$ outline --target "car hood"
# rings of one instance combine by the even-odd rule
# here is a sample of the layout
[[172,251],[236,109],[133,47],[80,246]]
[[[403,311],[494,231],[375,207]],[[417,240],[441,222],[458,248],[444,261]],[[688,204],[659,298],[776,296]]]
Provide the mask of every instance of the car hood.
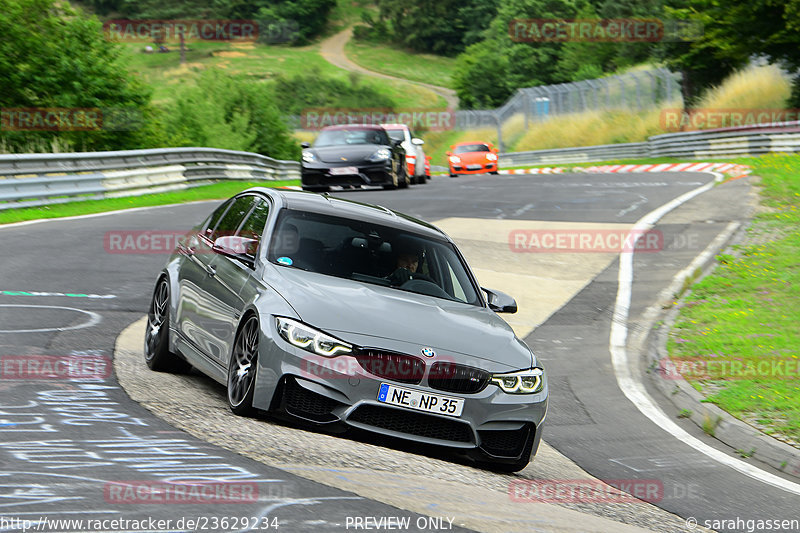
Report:
[[[313,149],[320,161],[327,163],[337,163],[345,165],[349,162],[357,163],[363,161],[372,155],[381,148],[390,148],[387,146],[372,144],[359,144],[355,145],[343,145],[327,146]],[[346,157],[346,161],[341,159]]]
[[487,160],[486,155],[492,152],[464,152],[466,153],[456,154],[461,159],[462,163],[469,164],[484,164]]
[[357,345],[369,345],[392,349],[401,349],[406,353],[419,354],[422,348],[431,348],[441,354],[465,354],[474,366],[486,367],[485,362],[497,363],[489,366],[496,369],[498,363],[506,370],[519,370],[536,364],[533,354],[504,321],[489,309],[377,285],[368,284],[285,267],[274,267],[280,282],[273,285],[295,310],[303,322]]

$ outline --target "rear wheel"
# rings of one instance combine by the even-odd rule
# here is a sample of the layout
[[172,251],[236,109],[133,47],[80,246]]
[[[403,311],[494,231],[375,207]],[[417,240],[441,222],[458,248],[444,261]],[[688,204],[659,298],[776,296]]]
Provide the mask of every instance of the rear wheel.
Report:
[[148,313],[144,349],[145,361],[149,368],[155,371],[182,373],[187,371],[192,367],[189,363],[170,351],[169,347],[170,305],[169,283],[166,278],[162,278],[158,283],[153,295]]
[[253,416],[257,411],[252,405],[254,393],[256,370],[258,355],[259,325],[256,315],[251,315],[240,329],[235,341],[228,370],[227,389],[228,404],[232,412],[241,416]]

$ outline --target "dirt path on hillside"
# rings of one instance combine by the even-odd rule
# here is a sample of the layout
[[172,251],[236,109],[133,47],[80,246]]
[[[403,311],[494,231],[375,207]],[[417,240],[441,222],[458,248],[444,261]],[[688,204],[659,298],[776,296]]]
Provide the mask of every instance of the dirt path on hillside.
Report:
[[457,109],[458,105],[458,98],[455,91],[444,87],[409,80],[372,71],[362,67],[349,59],[345,53],[345,45],[351,39],[353,31],[350,27],[324,40],[320,44],[320,50],[322,57],[335,66],[342,69],[359,73],[370,76],[409,83],[425,87],[446,100],[448,109]]

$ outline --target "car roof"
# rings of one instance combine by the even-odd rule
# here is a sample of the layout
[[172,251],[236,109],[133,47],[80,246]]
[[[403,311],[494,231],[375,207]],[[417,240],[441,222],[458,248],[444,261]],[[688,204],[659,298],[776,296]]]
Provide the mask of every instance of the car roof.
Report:
[[442,230],[429,223],[379,205],[359,202],[306,191],[301,191],[286,189],[255,187],[244,192],[257,192],[280,200],[282,207],[293,210],[306,211],[359,220],[396,228],[441,239],[450,240]]
[[409,128],[406,124],[400,123],[386,123],[380,125],[386,129],[398,129],[409,130]]
[[386,129],[381,125],[373,124],[345,124],[343,125],[336,125],[324,127],[321,131],[340,130],[356,129],[369,130],[382,130]]

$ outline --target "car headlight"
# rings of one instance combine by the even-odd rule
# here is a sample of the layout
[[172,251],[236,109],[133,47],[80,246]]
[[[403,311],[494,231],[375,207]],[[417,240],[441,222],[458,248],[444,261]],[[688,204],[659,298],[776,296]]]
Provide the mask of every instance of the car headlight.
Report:
[[316,158],[315,157],[312,151],[303,151],[302,153],[302,157],[303,161],[308,162],[314,162]]
[[461,158],[457,156],[450,156],[449,161],[454,164],[457,164],[461,162]]
[[368,161],[375,162],[383,161],[387,160],[391,157],[391,153],[389,149],[385,148],[379,149],[368,158]]
[[492,153],[487,153],[486,155],[486,159],[489,161],[497,161],[498,158],[496,154]]
[[544,385],[543,372],[542,368],[531,368],[533,369],[504,374],[494,374],[491,379],[492,383],[498,386],[505,392],[511,394],[531,394],[539,392],[543,389]]
[[298,321],[292,319],[281,317],[276,317],[277,328],[281,337],[291,344],[312,353],[327,357],[331,357],[352,352],[352,346],[320,331],[310,327]]

